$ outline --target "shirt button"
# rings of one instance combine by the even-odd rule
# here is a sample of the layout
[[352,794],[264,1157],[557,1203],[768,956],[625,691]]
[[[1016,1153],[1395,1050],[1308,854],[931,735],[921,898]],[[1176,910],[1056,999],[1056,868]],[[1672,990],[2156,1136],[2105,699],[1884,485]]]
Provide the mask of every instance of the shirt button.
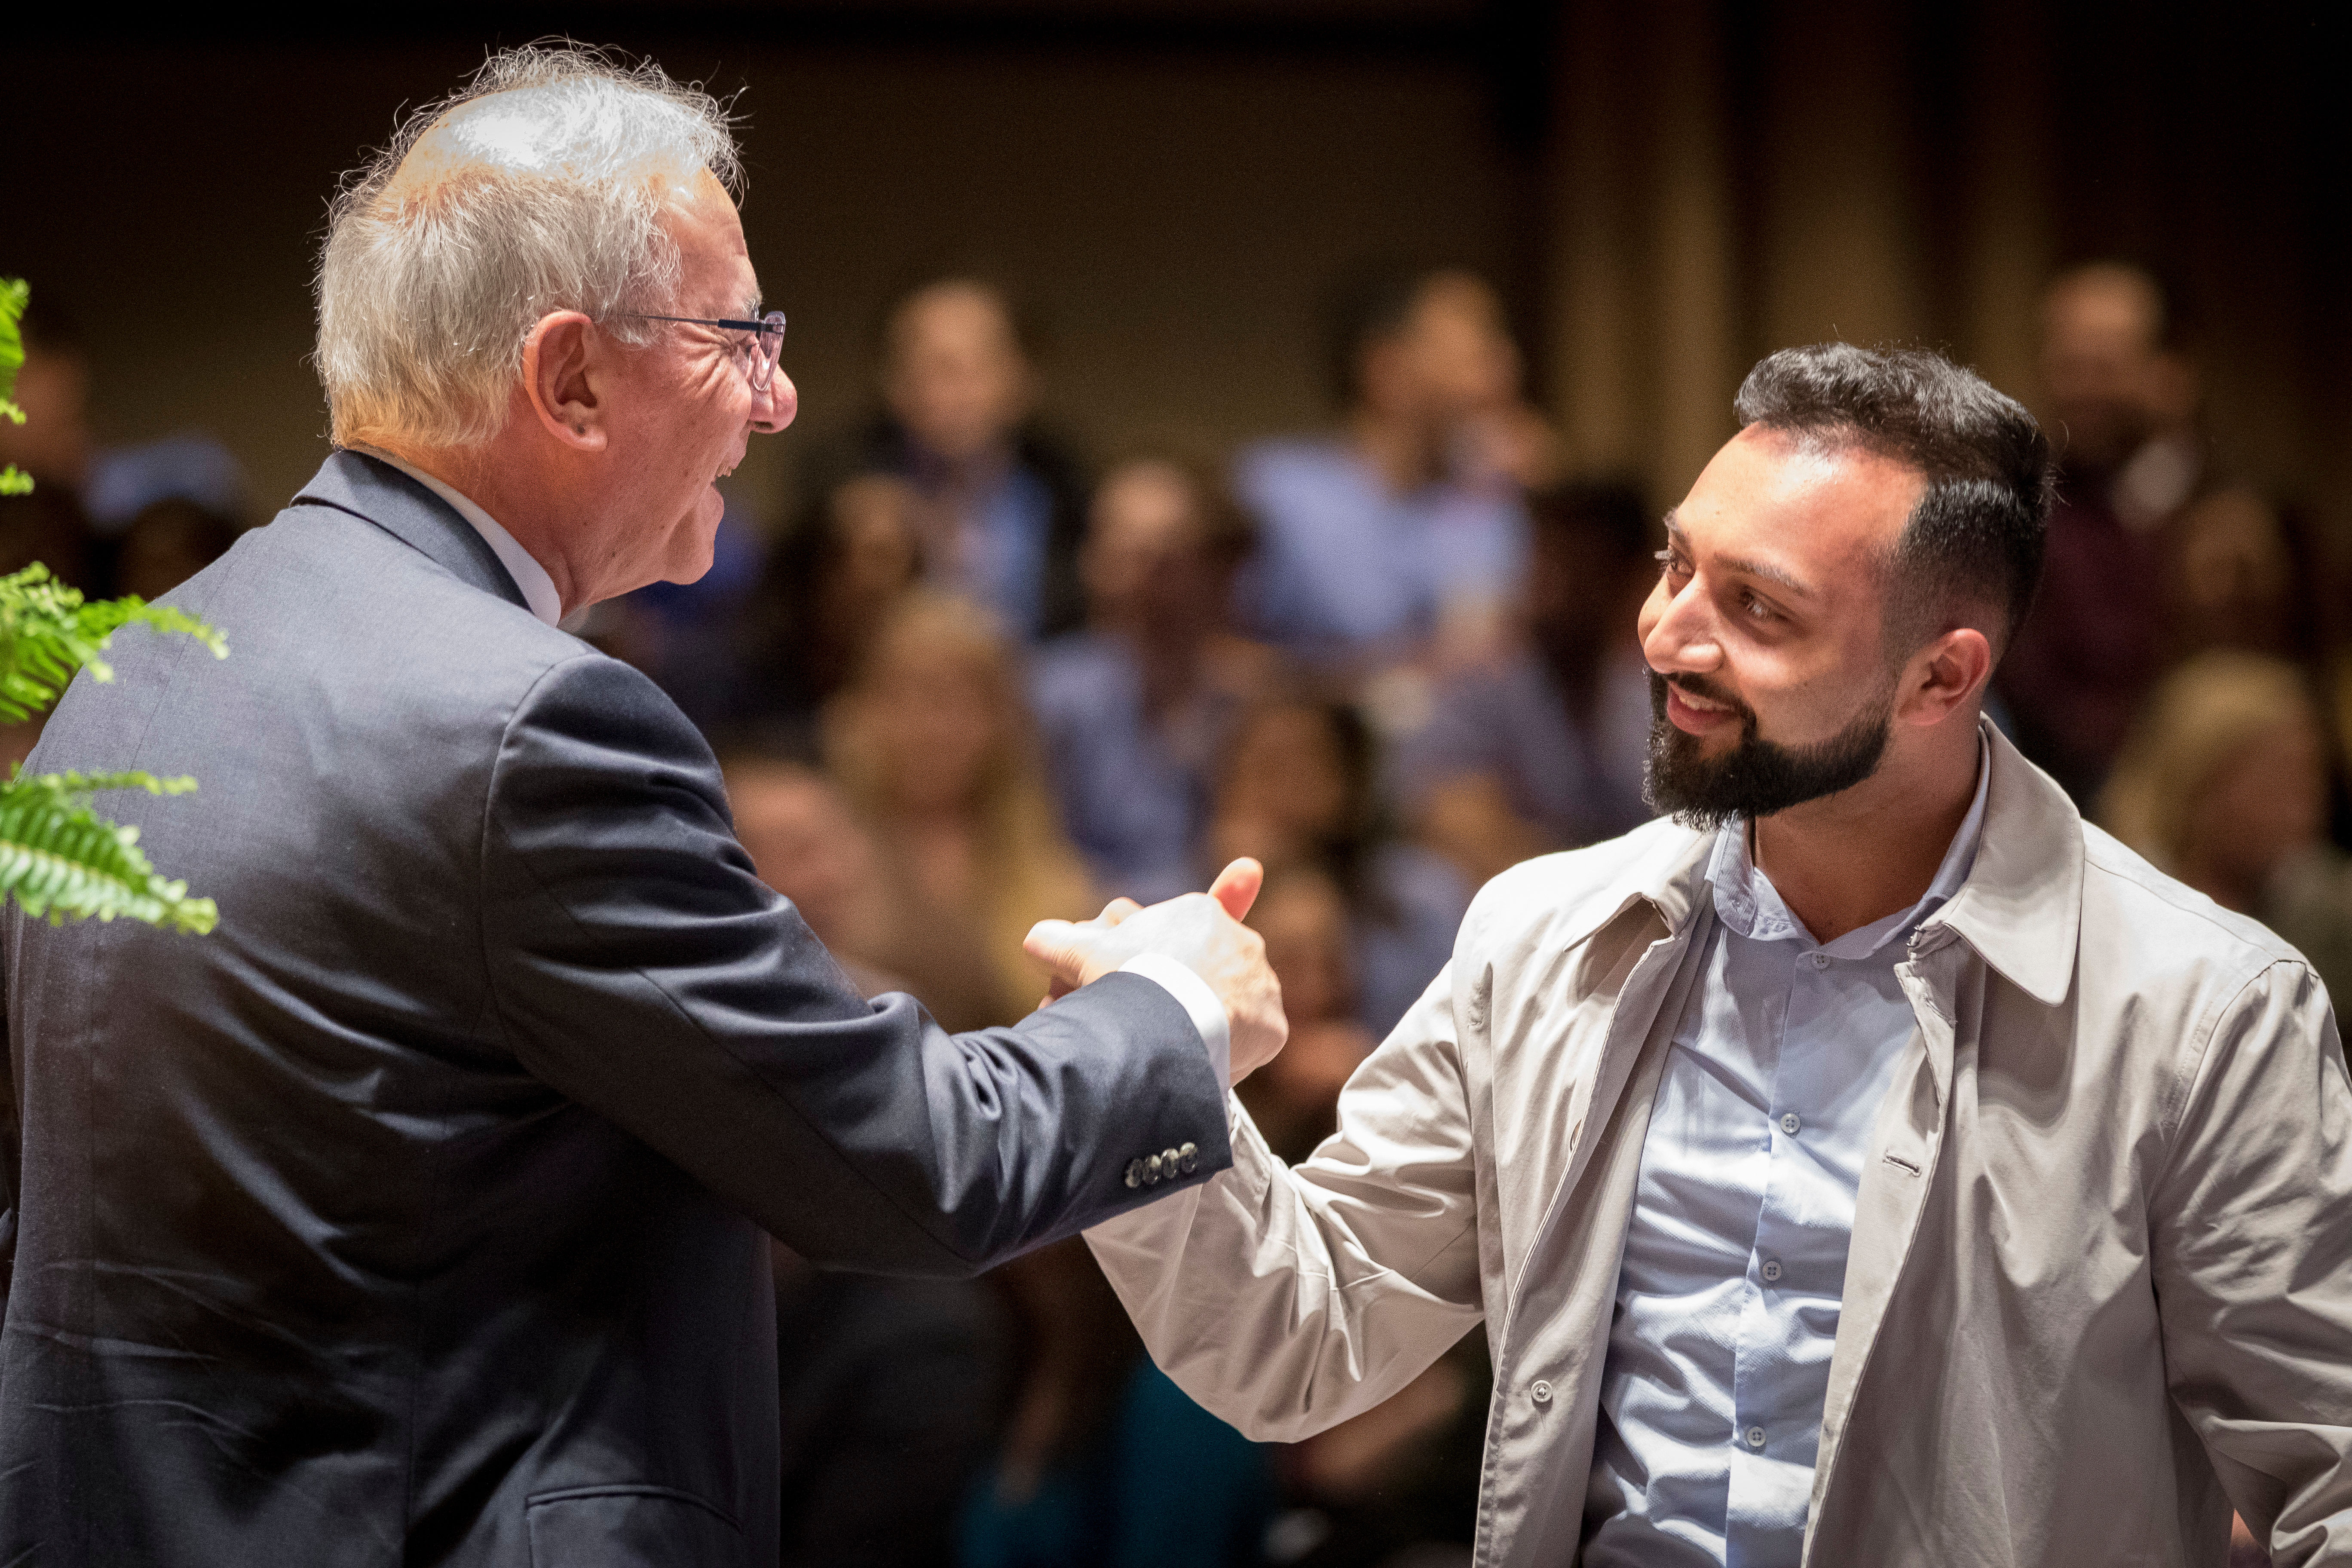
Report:
[[1829,957],[1824,953],[1816,952],[1809,955],[1808,960],[1810,966],[1817,971],[1826,969],[1830,962]]
[[1750,1426],[1744,1435],[1747,1445],[1752,1449],[1762,1449],[1766,1442],[1766,1433],[1760,1426]]
[[1760,1270],[1761,1278],[1768,1282],[1776,1282],[1781,1278],[1782,1267],[1778,1260],[1768,1259],[1762,1263]]
[[1531,1400],[1539,1405],[1549,1403],[1553,1396],[1553,1387],[1548,1381],[1538,1379],[1532,1384],[1529,1390]]
[[1794,1136],[1799,1133],[1802,1125],[1801,1119],[1792,1111],[1782,1114],[1778,1124],[1785,1134]]

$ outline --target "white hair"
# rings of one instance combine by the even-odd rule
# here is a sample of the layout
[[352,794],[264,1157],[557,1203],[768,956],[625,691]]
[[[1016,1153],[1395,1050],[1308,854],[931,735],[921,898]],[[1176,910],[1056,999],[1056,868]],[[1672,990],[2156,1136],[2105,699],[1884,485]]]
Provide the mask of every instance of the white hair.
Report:
[[[319,324],[316,361],[330,403],[333,439],[340,445],[389,438],[436,447],[485,443],[501,428],[533,323],[554,310],[581,310],[625,342],[646,342],[654,328],[628,312],[668,310],[678,281],[679,256],[661,220],[677,185],[705,168],[739,197],[742,174],[727,107],[698,88],[675,82],[652,62],[625,67],[600,52],[564,41],[496,53],[463,89],[409,116],[388,146],[346,181],[334,201],[316,280]],[[452,129],[458,162],[406,182],[396,180],[404,162],[427,132],[464,111]]]

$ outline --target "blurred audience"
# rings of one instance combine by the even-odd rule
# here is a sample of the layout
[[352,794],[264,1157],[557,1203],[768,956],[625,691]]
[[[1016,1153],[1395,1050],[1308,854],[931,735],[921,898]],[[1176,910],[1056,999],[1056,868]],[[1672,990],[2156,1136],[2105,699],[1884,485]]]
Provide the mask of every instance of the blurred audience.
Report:
[[[1482,1329],[1383,1405],[1283,1452],[1280,1468],[1288,1506],[1268,1536],[1268,1555],[1277,1563],[1323,1568],[1411,1562],[1451,1563],[1465,1554],[1473,1533],[1477,1458],[1489,1385]],[[1337,1128],[1337,1101],[1349,1078],[1378,1042],[1356,1016],[1354,953],[1348,902],[1329,875],[1303,865],[1270,875],[1250,916],[1281,983],[1291,1033],[1283,1053],[1239,1085],[1236,1091],[1273,1152],[1288,1163],[1303,1159]]]
[[1441,689],[1430,720],[1400,742],[1395,772],[1402,808],[1420,837],[1450,858],[1474,887],[1528,856],[1612,838],[1649,818],[1642,786],[1651,718],[1646,670],[1633,629],[1639,607],[1655,578],[1647,514],[1638,491],[1618,485],[1578,484],[1552,488],[1531,496],[1532,539],[1523,596],[1527,644],[1499,667],[1465,671]]
[[2098,820],[2126,844],[2225,907],[2260,919],[2305,954],[2334,997],[2352,994],[2352,863],[2326,836],[2331,758],[2326,718],[2303,672],[2284,660],[2218,649],[2200,655],[2169,674],[2155,689],[2131,731],[2100,799]]
[[1289,1163],[1303,1160],[1334,1130],[1339,1089],[1379,1041],[1359,1016],[1357,959],[1348,900],[1330,875],[1311,864],[1297,864],[1270,874],[1247,921],[1266,942],[1268,961],[1280,982],[1290,1034],[1283,1052],[1235,1089],[1273,1152]]
[[1240,587],[1244,626],[1327,669],[1354,678],[1410,659],[1448,668],[1479,661],[1499,647],[1507,603],[1525,554],[1521,489],[1549,468],[1549,435],[1520,396],[1521,361],[1492,288],[1467,271],[1442,270],[1377,276],[1345,298],[1333,327],[1333,368],[1343,412],[1338,434],[1270,441],[1246,450],[1236,464],[1236,489],[1265,525],[1260,553]]
[[951,1031],[1013,1023],[1035,1008],[1045,982],[1020,945],[1031,925],[1044,918],[1089,919],[1099,906],[1082,860],[1062,834],[1038,764],[1012,646],[989,613],[964,601],[923,589],[900,597],[875,634],[849,682],[833,698],[824,713],[824,760],[877,845],[875,883],[885,890],[891,916],[871,958],[880,968],[905,977],[908,989]]
[[1347,903],[1357,1018],[1376,1037],[1385,1036],[1447,962],[1468,894],[1459,875],[1440,855],[1394,836],[1377,789],[1379,765],[1374,733],[1356,706],[1290,694],[1261,701],[1239,723],[1221,769],[1202,866],[1221,865],[1238,855],[1255,856],[1273,873],[1314,868],[1329,878]]
[[873,955],[887,947],[891,910],[880,879],[876,845],[833,781],[818,771],[788,757],[740,750],[721,755],[722,774],[737,836],[761,882],[792,901],[811,930],[868,997],[903,985],[873,964]]
[[87,359],[71,317],[53,302],[37,300],[20,322],[25,355],[14,395],[27,417],[22,425],[0,419],[0,464],[14,463],[34,478],[37,489],[28,496],[0,498],[0,574],[40,560],[60,579],[96,597],[126,591],[152,596],[159,554],[152,549],[141,587],[117,584],[117,556],[134,523],[160,505],[172,502],[219,521],[219,528],[192,526],[188,519],[158,526],[178,541],[160,552],[195,562],[167,587],[226,550],[219,532],[233,540],[245,510],[244,478],[238,463],[217,441],[189,433],[132,446],[101,445],[91,421],[91,384]]
[[1019,1368],[997,1454],[966,1500],[957,1560],[961,1568],[1155,1568],[1173,1555],[1216,1568],[1258,1564],[1276,1500],[1269,1453],[1199,1407],[1150,1362],[1122,1307],[1080,1238],[1073,1237],[1008,1264],[988,1277],[1010,1302],[1020,1328]]
[[1253,543],[1253,528],[1208,465],[1169,449],[1138,454],[1111,467],[1095,495],[1080,563],[1088,608],[1087,629],[1049,643],[1033,660],[1030,685],[1046,764],[1067,830],[1106,888],[1148,903],[1195,887],[1200,837],[1207,824],[1214,763],[1242,711],[1272,680],[1273,654],[1226,629],[1233,575]]
[[2058,502],[2050,520],[2043,577],[2033,608],[2000,666],[1996,680],[2020,746],[2086,806],[2095,797],[2139,702],[2160,673],[2168,652],[2165,611],[2188,581],[2179,572],[2180,521],[2191,503],[2218,490],[2196,424],[2200,384],[2173,305],[2151,274],[2125,263],[2097,262],[2061,274],[2042,297],[2042,370],[2053,443],[2060,450]]
[[1084,491],[1075,461],[1034,420],[1038,378],[1031,337],[1005,294],[987,282],[946,277],[906,293],[887,314],[880,377],[885,413],[854,441],[845,466],[852,472],[887,472],[906,481],[919,503],[914,512],[921,574],[928,584],[989,607],[1014,637],[1024,642],[1074,629],[1083,617],[1076,559],[1083,526]]
[[822,486],[774,542],[757,588],[750,595],[736,637],[744,679],[731,714],[736,729],[781,752],[814,759],[821,752],[820,717],[824,703],[845,685],[894,604],[918,582],[917,497],[906,481],[886,473],[866,470]]

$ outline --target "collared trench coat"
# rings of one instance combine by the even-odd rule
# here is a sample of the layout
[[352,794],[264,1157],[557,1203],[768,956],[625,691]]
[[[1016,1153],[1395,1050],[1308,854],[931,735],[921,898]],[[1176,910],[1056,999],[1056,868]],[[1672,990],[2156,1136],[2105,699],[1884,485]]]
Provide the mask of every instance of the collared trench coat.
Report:
[[[1916,934],[1898,970],[1917,1024],[1878,1119],[1861,1182],[1810,1510],[1804,1562],[1826,1568],[2219,1565],[2233,1505],[2284,1566],[2352,1563],[2352,1093],[2326,993],[2292,947],[2165,877],[2081,818],[2062,792],[1988,727],[1993,754],[1986,829],[1969,880]],[[1259,1440],[1297,1440],[1394,1394],[1483,1317],[1496,1372],[1477,1516],[1477,1564],[1571,1563],[1607,1499],[1590,1487],[1598,1401],[1618,1272],[1654,1089],[1712,913],[1704,871],[1712,837],[1660,821],[1608,844],[1527,862],[1487,885],[1465,921],[1450,966],[1345,1089],[1337,1134],[1296,1169],[1276,1161],[1236,1103],[1234,1169],[1087,1235],[1158,1363],[1202,1405]]]

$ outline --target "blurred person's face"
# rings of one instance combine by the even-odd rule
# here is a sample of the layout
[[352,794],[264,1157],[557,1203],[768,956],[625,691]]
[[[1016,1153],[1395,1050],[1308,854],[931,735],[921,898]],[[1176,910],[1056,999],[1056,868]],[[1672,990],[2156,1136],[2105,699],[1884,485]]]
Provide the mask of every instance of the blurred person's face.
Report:
[[1637,558],[1630,562],[1614,543],[1595,528],[1551,527],[1536,530],[1529,553],[1525,593],[1529,624],[1538,642],[1549,647],[1581,653],[1610,644],[1621,647],[1633,627],[1628,609],[1631,594],[1647,589],[1651,574]]
[[845,482],[833,492],[829,507],[837,546],[835,588],[859,604],[885,600],[913,580],[917,563],[916,496],[903,481],[886,475],[866,475]]
[[877,887],[871,842],[826,781],[798,770],[756,766],[730,771],[725,784],[739,838],[762,883],[793,902],[810,927],[828,948],[856,954],[863,934],[864,904]]
[[13,463],[38,480],[79,487],[88,464],[91,438],[88,425],[88,374],[79,354],[63,353],[28,346],[11,396],[26,416],[23,425],[0,417],[0,464]]
[[908,641],[886,652],[869,693],[881,747],[887,795],[898,810],[920,813],[962,808],[971,800],[1004,721],[988,677],[955,649]]
[[1639,616],[1638,630],[1652,676],[1655,710],[1648,784],[1657,808],[1705,825],[1764,816],[1852,787],[1876,771],[1892,734],[1899,662],[1891,658],[1883,636],[1884,559],[1925,487],[1916,471],[1860,449],[1819,450],[1753,426],[1721,448],[1669,520],[1666,565]]
[[2125,278],[2096,274],[2060,281],[2043,302],[2042,369],[2053,416],[2063,427],[2063,457],[2076,464],[2105,469],[2121,463],[2164,426],[2187,417],[2192,395],[2185,362],[2156,346],[2158,300],[2144,285]]
[[1114,471],[1097,491],[1081,566],[1091,608],[1105,624],[1147,630],[1190,630],[1213,626],[1222,610],[1226,579],[1204,546],[1197,496],[1185,475],[1163,462],[1135,462]]
[[884,397],[918,447],[950,463],[968,462],[1001,448],[1029,411],[1032,374],[1003,302],[992,291],[972,284],[950,282],[925,289],[906,302],[889,326]]
[[1321,875],[1293,876],[1277,879],[1251,911],[1248,922],[1265,939],[1268,962],[1281,984],[1286,1015],[1297,1026],[1348,1016],[1353,992],[1346,908],[1336,888]]
[[1349,805],[1349,784],[1339,742],[1325,715],[1312,707],[1277,707],[1264,711],[1238,736],[1226,774],[1220,814],[1249,822],[1271,837],[1265,849],[1277,857],[1304,848],[1311,841],[1332,835],[1342,826]]
[[2185,824],[2184,863],[2211,874],[2225,884],[2258,888],[2287,857],[2318,842],[2324,831],[2326,807],[2326,745],[2319,725],[2308,711],[2288,714],[2233,753],[2198,796]]
[[1367,401],[1379,410],[1433,422],[1447,422],[1512,400],[1517,395],[1521,359],[1505,329],[1500,305],[1486,284],[1466,274],[1445,273],[1429,280],[1401,331],[1367,346],[1362,356],[1362,379]]

